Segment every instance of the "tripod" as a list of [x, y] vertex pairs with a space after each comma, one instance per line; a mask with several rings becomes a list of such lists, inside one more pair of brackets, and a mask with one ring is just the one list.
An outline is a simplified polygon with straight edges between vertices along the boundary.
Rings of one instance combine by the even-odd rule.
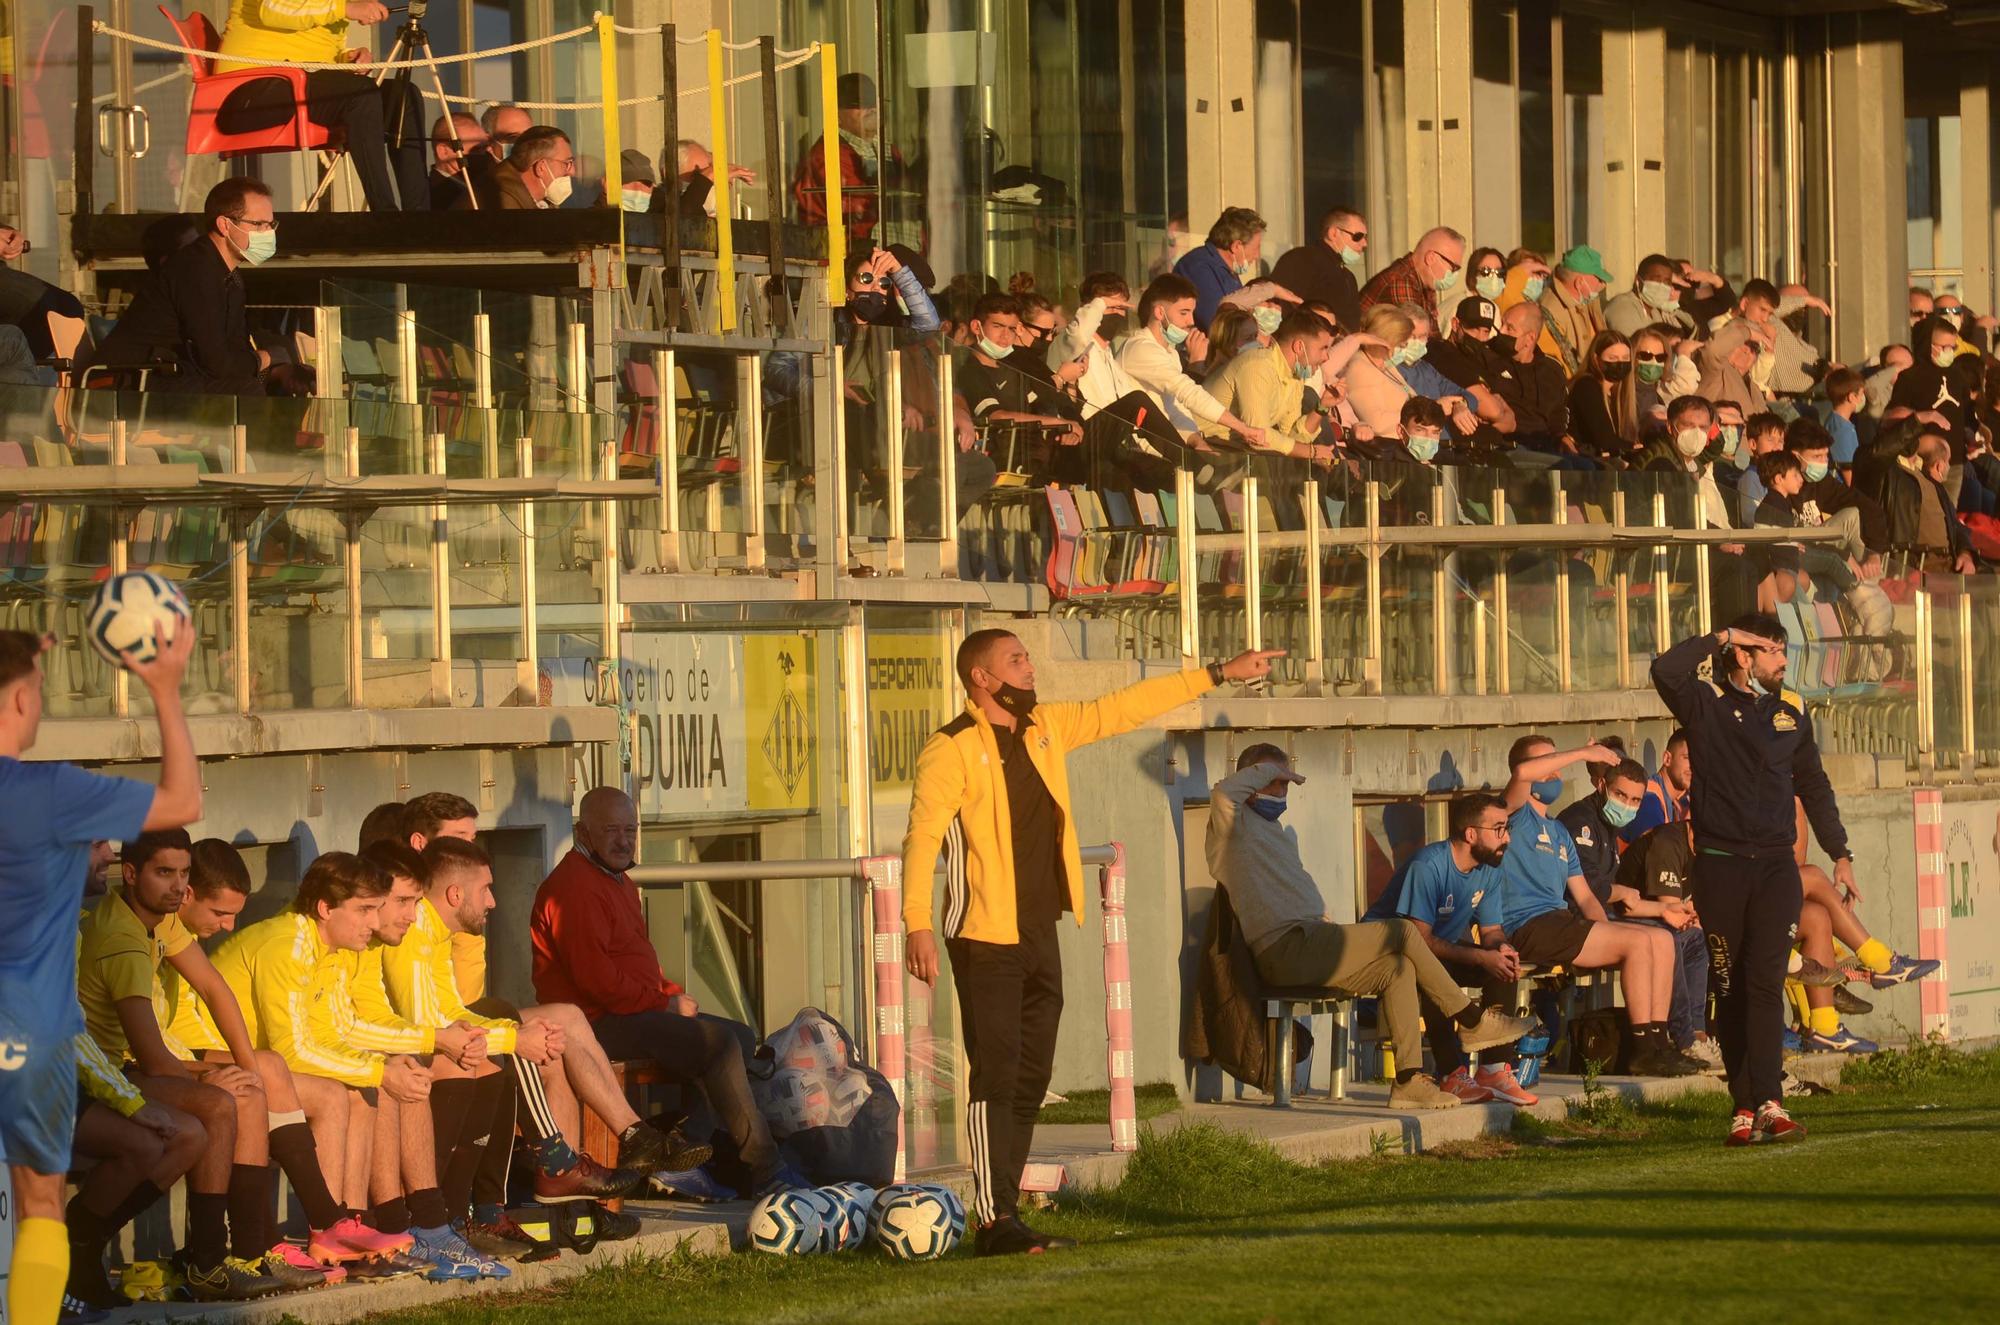
[[[421, 20], [428, 7], [427, 0], [410, 0], [407, 19], [398, 30], [385, 60], [386, 65], [405, 60], [419, 60], [429, 73], [432, 90], [436, 96], [450, 140], [462, 163], [464, 154], [455, 119], [444, 93], [441, 75], [430, 40]], [[408, 132], [407, 109], [411, 96], [412, 68], [381, 68], [374, 79], [378, 85], [395, 87], [394, 115], [385, 135], [385, 145], [393, 151], [403, 146]], [[307, 210], [314, 210], [333, 179], [330, 165], [307, 205]], [[476, 211], [480, 205], [468, 176], [465, 189], [470, 207]], [[406, 199], [403, 204], [408, 208], [414, 204]]]

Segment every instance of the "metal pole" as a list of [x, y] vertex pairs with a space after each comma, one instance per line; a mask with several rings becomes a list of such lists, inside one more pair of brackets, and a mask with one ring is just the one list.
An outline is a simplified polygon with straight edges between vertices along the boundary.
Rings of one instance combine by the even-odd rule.
[[[132, 508], [114, 505], [112, 509], [112, 525], [110, 551], [110, 571], [114, 576], [129, 571], [130, 535], [134, 512]], [[112, 698], [114, 715], [121, 718], [128, 716], [130, 709], [130, 674], [124, 667], [115, 667], [112, 673]], [[122, 470], [127, 463], [127, 433], [125, 419], [114, 419], [112, 425], [112, 458], [114, 466]]]
[[[1672, 628], [1669, 595], [1669, 543], [1664, 536], [1654, 545], [1655, 650], [1663, 650], [1669, 645]], [[1652, 521], [1654, 528], [1664, 530], [1666, 526], [1665, 501], [1664, 493], [1657, 490], [1653, 494]]]
[[[1494, 587], [1494, 630], [1495, 636], [1494, 691], [1503, 695], [1511, 693], [1511, 640], [1507, 561], [1503, 553], [1495, 558]], [[1492, 500], [1493, 525], [1497, 528], [1504, 526], [1506, 518], [1506, 492], [1503, 485], [1495, 484]]]
[[828, 480], [825, 486], [831, 495], [828, 505], [830, 520], [826, 536], [830, 547], [833, 575], [839, 574], [848, 564], [850, 532], [849, 477], [847, 466], [846, 427], [843, 388], [845, 381], [845, 347], [835, 343], [831, 348], [829, 378], [821, 395], [826, 400], [831, 423], [821, 434], [830, 437], [830, 449], [822, 464]]
[[1244, 567], [1243, 571], [1245, 623], [1244, 646], [1247, 651], [1262, 649], [1261, 608], [1261, 572], [1259, 542], [1259, 481], [1254, 473], [1246, 476], [1242, 483], [1244, 516], [1242, 534], [1244, 553]]
[[[1630, 578], [1626, 555], [1619, 551], [1615, 556], [1616, 573], [1614, 581], [1617, 679], [1620, 690], [1632, 689], [1632, 663], [1629, 634], [1630, 622], [1630, 608], [1629, 604]], [[1623, 528], [1626, 520], [1626, 494], [1622, 487], [1615, 488], [1612, 497], [1612, 519], [1615, 527]]]
[[74, 219], [80, 221], [95, 214], [94, 183], [95, 106], [94, 87], [94, 6], [82, 4], [76, 11], [75, 57], [77, 76], [77, 97], [73, 135], [73, 183], [75, 198]]
[[[238, 508], [230, 512], [232, 532], [231, 545], [232, 663], [235, 709], [240, 714], [250, 713], [252, 694], [250, 620], [250, 573], [247, 536], [255, 517], [248, 509]], [[248, 473], [247, 428], [239, 422], [233, 429], [232, 452], [232, 471], [237, 474]]]
[[[1557, 552], [1556, 557], [1556, 583], [1557, 669], [1558, 691], [1568, 694], [1573, 688], [1571, 637], [1572, 626], [1569, 597], [1570, 577], [1568, 552]], [[1560, 526], [1568, 524], [1566, 495], [1563, 488], [1560, 470], [1551, 472], [1553, 522]]]
[[1976, 764], [1976, 728], [1974, 710], [1976, 691], [1974, 672], [1972, 584], [1968, 577], [1959, 575], [1957, 589], [1957, 625], [1958, 638], [1956, 646], [1958, 669], [1961, 764], [1968, 769]]
[[[362, 561], [360, 538], [364, 520], [358, 509], [343, 511], [345, 539], [343, 551], [343, 575], [346, 598], [347, 638], [348, 705], [354, 708], [362, 707], [365, 688], [365, 664], [363, 648]], [[350, 425], [344, 432], [345, 456], [344, 471], [349, 479], [359, 478], [359, 428]]]
[[940, 335], [938, 339], [938, 384], [939, 396], [937, 414], [941, 522], [939, 559], [941, 572], [949, 578], [958, 575], [958, 554], [956, 532], [958, 509], [956, 486], [957, 449], [955, 424], [953, 364], [949, 343]]
[[678, 478], [679, 438], [675, 357], [676, 351], [669, 346], [655, 350], [653, 355], [656, 397], [656, 421], [660, 474], [661, 525], [659, 564], [663, 573], [679, 572], [682, 563], [681, 518]]
[[[1439, 549], [1433, 553], [1432, 633], [1433, 647], [1434, 693], [1441, 696], [1451, 693], [1453, 689], [1450, 668], [1452, 637], [1452, 619], [1448, 599], [1451, 578], [1447, 570], [1452, 555]], [[1443, 527], [1448, 509], [1444, 484], [1451, 470], [1442, 470], [1431, 491], [1431, 520], [1434, 527]]]
[[663, 296], [666, 330], [670, 335], [680, 330], [681, 273], [680, 226], [679, 128], [678, 122], [677, 47], [674, 23], [661, 24], [663, 93], [662, 104], [664, 141], [676, 164], [675, 177], [660, 181], [667, 195], [660, 223], [660, 240], [663, 256]]
[[902, 357], [900, 351], [890, 348], [882, 351], [886, 362], [885, 395], [878, 418], [885, 431], [886, 446], [888, 543], [887, 555], [889, 571], [895, 574], [902, 574], [906, 567], [904, 500], [904, 463]]
[[764, 489], [765, 420], [762, 397], [762, 356], [755, 354], [740, 356], [743, 384], [741, 463], [739, 479], [744, 527], [744, 566], [754, 571], [766, 565], [766, 507]]
[[1915, 638], [1917, 665], [1917, 727], [1915, 746], [1921, 763], [1926, 762], [1934, 755], [1934, 708], [1935, 704], [1934, 649], [1932, 637], [1932, 609], [1931, 596], [1927, 590], [1920, 590], [1914, 595], [1915, 609]]
[[786, 184], [789, 177], [784, 170], [779, 129], [778, 90], [774, 36], [767, 35], [759, 38], [765, 160], [768, 187], [767, 202], [768, 251], [771, 280], [780, 296], [774, 301], [767, 295], [764, 306], [777, 305], [775, 335], [792, 336], [791, 301], [786, 292], [784, 226]]
[[1305, 674], [1309, 684], [1322, 685], [1325, 679], [1325, 651], [1324, 636], [1321, 532], [1323, 516], [1319, 480], [1310, 477], [1305, 484], [1305, 523], [1306, 541], [1305, 572], [1307, 657]]
[[1113, 1151], [1137, 1150], [1134, 1080], [1135, 1063], [1133, 995], [1125, 904], [1126, 898], [1125, 852], [1121, 843], [1113, 842], [1113, 861], [1101, 867], [1100, 878], [1104, 940], [1103, 963], [1105, 993], [1110, 1132]]
[[1176, 535], [1181, 651], [1184, 661], [1198, 658], [1201, 653], [1199, 622], [1198, 561], [1196, 548], [1197, 526], [1194, 507], [1195, 490], [1192, 472], [1184, 466], [1177, 469], [1175, 481], [1176, 493]]
[[1382, 655], [1381, 568], [1380, 481], [1370, 478], [1367, 483], [1365, 493], [1366, 528], [1367, 632], [1368, 651], [1364, 661], [1363, 693], [1381, 694], [1385, 691]]

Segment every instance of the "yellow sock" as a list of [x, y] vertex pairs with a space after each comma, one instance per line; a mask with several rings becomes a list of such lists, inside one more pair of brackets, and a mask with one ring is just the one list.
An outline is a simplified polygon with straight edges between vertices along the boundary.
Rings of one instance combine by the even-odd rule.
[[1810, 1025], [1810, 1006], [1803, 983], [1795, 979], [1788, 979], [1785, 983], [1785, 992], [1793, 1007], [1796, 1024], [1803, 1027]]
[[13, 1251], [7, 1300], [10, 1325], [57, 1325], [68, 1271], [69, 1245], [63, 1222], [44, 1218], [21, 1219]]
[[1810, 1018], [1811, 1028], [1814, 1033], [1829, 1036], [1838, 1032], [1840, 1025], [1838, 1010], [1829, 1005], [1811, 1009]]
[[1872, 937], [1859, 946], [1855, 954], [1858, 960], [1872, 972], [1879, 974], [1889, 971], [1893, 955], [1891, 949], [1879, 940]]

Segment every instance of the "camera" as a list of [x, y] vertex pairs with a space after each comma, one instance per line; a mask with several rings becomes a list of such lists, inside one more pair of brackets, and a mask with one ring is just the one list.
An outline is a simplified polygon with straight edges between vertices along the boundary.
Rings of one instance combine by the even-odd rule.
[[428, 8], [429, 0], [407, 0], [407, 20], [413, 23], [420, 22], [426, 15]]

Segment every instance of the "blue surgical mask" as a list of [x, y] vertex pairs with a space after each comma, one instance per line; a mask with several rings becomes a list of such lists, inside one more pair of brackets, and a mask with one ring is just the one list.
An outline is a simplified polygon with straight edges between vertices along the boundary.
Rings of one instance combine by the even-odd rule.
[[1807, 481], [1816, 482], [1826, 478], [1829, 472], [1829, 465], [1825, 462], [1806, 462], [1803, 467]]
[[1241, 281], [1248, 282], [1257, 274], [1257, 263], [1246, 261], [1235, 266], [1234, 272]]
[[1174, 346], [1182, 345], [1189, 339], [1189, 329], [1170, 323], [1166, 323], [1161, 326], [1163, 334], [1168, 344]]
[[1352, 268], [1361, 266], [1363, 259], [1362, 251], [1344, 244], [1339, 246], [1337, 252], [1342, 263], [1346, 266]]
[[275, 230], [249, 230], [245, 229], [246, 241], [237, 248], [244, 262], [252, 267], [260, 265], [275, 255], [277, 251], [277, 240]]
[[1014, 346], [999, 346], [983, 335], [977, 338], [977, 344], [981, 353], [997, 361], [1007, 358], [1013, 351]]
[[1270, 822], [1276, 823], [1284, 813], [1288, 803], [1287, 798], [1259, 794], [1251, 796], [1247, 803], [1251, 810]]
[[1561, 797], [1565, 783], [1561, 777], [1542, 780], [1532, 783], [1530, 789], [1533, 796], [1545, 806], [1554, 804]]
[[1637, 817], [1638, 809], [1607, 795], [1604, 802], [1603, 815], [1607, 822], [1615, 828], [1621, 829], [1630, 825]]
[[1303, 356], [1293, 364], [1293, 370], [1295, 377], [1300, 381], [1306, 381], [1312, 377], [1314, 370], [1313, 366], [1306, 362]]
[[1642, 299], [1654, 308], [1678, 307], [1678, 293], [1675, 287], [1668, 283], [1657, 281], [1646, 281], [1641, 283], [1640, 292]]
[[1453, 269], [1434, 279], [1432, 283], [1434, 290], [1441, 293], [1450, 290], [1458, 284], [1460, 276], [1458, 269]]
[[1529, 301], [1537, 301], [1546, 288], [1546, 278], [1540, 275], [1531, 276], [1524, 284], [1523, 291], [1524, 298]]
[[1439, 450], [1441, 443], [1440, 436], [1426, 434], [1414, 434], [1406, 438], [1405, 445], [1414, 459], [1421, 463], [1428, 463], [1435, 457]]
[[1504, 291], [1504, 275], [1494, 274], [1477, 277], [1475, 284], [1476, 293], [1489, 300], [1497, 300]]
[[621, 190], [620, 199], [621, 208], [626, 212], [644, 213], [649, 210], [651, 199], [651, 191], [643, 188], [626, 187]]
[[1265, 335], [1272, 335], [1281, 323], [1283, 315], [1279, 309], [1260, 305], [1253, 310], [1253, 318], [1261, 333]]

